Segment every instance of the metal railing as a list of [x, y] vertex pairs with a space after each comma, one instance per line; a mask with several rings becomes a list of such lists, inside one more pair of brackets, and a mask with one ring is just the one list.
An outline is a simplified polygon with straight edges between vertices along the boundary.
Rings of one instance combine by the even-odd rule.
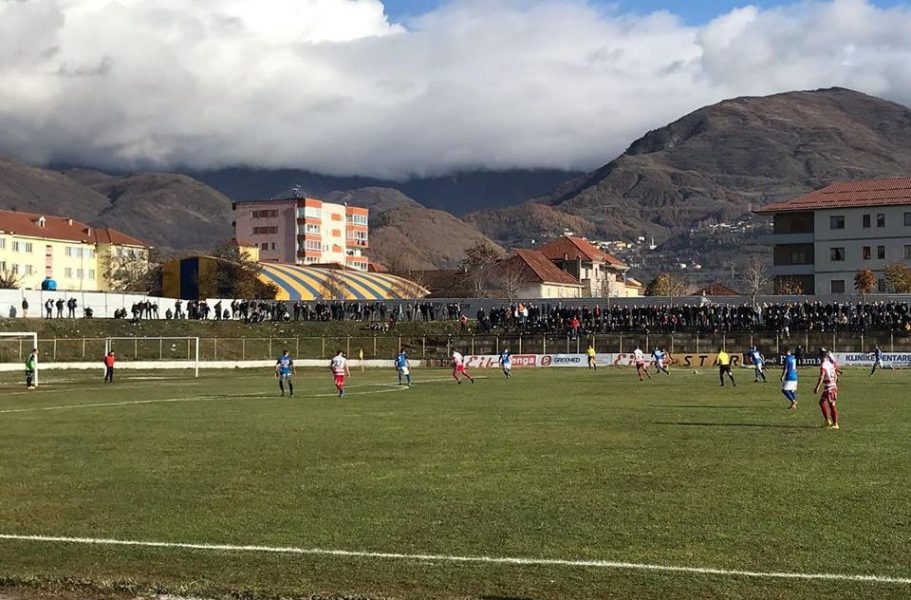
[[[468, 355], [497, 354], [506, 347], [514, 354], [556, 354], [584, 352], [591, 342], [599, 353], [630, 353], [637, 347], [647, 351], [659, 346], [673, 354], [713, 353], [722, 348], [730, 352], [740, 352], [751, 346], [756, 346], [769, 356], [801, 346], [809, 353], [821, 347], [840, 352], [867, 352], [877, 344], [886, 352], [911, 352], [911, 337], [886, 332], [861, 334], [842, 332], [801, 332], [787, 337], [772, 333], [695, 334], [689, 333], [623, 333], [570, 336], [554, 334], [456, 335], [405, 335], [289, 337], [199, 338], [200, 361], [271, 360], [286, 349], [299, 359], [328, 359], [341, 349], [351, 358], [390, 359], [401, 349], [405, 349], [412, 359], [439, 359], [448, 357], [454, 349]], [[117, 340], [115, 349], [121, 360], [191, 360], [191, 348], [187, 342], [154, 337]], [[58, 338], [39, 340], [40, 360], [57, 362], [100, 361], [105, 351], [105, 338]], [[0, 340], [0, 362], [24, 361], [30, 350], [28, 341], [23, 339]]]

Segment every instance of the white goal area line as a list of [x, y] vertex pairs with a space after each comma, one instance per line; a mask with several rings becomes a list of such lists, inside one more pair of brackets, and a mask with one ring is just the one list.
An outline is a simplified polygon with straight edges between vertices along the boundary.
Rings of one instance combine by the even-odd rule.
[[383, 560], [394, 560], [418, 562], [494, 564], [526, 566], [555, 566], [705, 575], [727, 577], [796, 580], [857, 582], [897, 585], [911, 585], [911, 578], [871, 575], [823, 573], [774, 572], [735, 570], [705, 567], [672, 566], [666, 565], [596, 560], [583, 560], [447, 555], [339, 550], [314, 548], [169, 542], [35, 535], [0, 534], [0, 540], [42, 543], [56, 543], [82, 545], [168, 549], [245, 553], [302, 555]]

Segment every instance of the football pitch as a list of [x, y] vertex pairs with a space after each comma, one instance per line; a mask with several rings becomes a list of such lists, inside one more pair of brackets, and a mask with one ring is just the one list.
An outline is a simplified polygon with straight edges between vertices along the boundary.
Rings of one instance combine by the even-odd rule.
[[413, 389], [399, 388], [393, 371], [353, 372], [346, 398], [336, 398], [328, 370], [299, 371], [293, 398], [282, 398], [269, 371], [204, 372], [199, 380], [162, 372], [120, 372], [117, 384], [104, 387], [94, 373], [47, 372], [38, 391], [27, 392], [7, 373], [0, 380], [0, 592], [80, 584], [102, 596], [106, 590], [158, 591], [187, 596], [530, 599], [595, 598], [911, 598], [911, 372], [846, 371], [840, 386], [841, 431], [824, 430], [812, 391], [816, 370], [801, 370], [800, 409], [789, 413], [774, 371], [768, 384], [752, 384], [752, 370], [737, 371], [738, 387], [719, 387], [715, 370], [679, 370], [640, 384], [631, 369], [519, 369], [508, 382], [496, 370], [476, 371], [477, 383], [456, 385], [443, 370], [417, 370]]

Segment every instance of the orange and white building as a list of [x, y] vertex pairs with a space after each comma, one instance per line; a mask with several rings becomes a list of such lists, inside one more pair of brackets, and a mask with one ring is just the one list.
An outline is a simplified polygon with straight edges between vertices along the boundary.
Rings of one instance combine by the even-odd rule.
[[255, 246], [259, 251], [260, 259], [264, 261], [306, 265], [337, 264], [359, 271], [369, 271], [367, 252], [369, 245], [368, 221], [369, 211], [365, 208], [329, 203], [313, 198], [302, 197], [264, 201], [235, 202], [233, 206], [234, 216], [234, 236], [238, 243]]

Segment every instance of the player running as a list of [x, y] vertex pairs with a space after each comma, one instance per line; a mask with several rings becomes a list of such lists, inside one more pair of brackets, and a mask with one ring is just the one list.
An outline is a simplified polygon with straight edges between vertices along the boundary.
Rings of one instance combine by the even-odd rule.
[[667, 355], [665, 351], [656, 346], [652, 354], [656, 368], [656, 375], [661, 372], [663, 372], [668, 375], [670, 374], [666, 366], [666, 361]]
[[346, 377], [350, 377], [350, 371], [346, 359], [342, 350], [338, 350], [336, 356], [331, 359], [330, 368], [334, 376], [335, 386], [339, 393], [338, 394], [339, 397], [344, 397], [345, 393], [345, 389]]
[[597, 370], [596, 355], [597, 353], [592, 342], [588, 347], [586, 351], [588, 368], [591, 370]]
[[398, 385], [402, 385], [402, 378], [405, 376], [407, 387], [411, 387], [410, 363], [406, 351], [402, 350], [395, 358], [395, 365], [398, 377]]
[[511, 357], [510, 353], [508, 349], [504, 349], [501, 353], [498, 360], [500, 366], [504, 375], [507, 379], [511, 379]]
[[720, 386], [725, 387], [725, 381], [724, 376], [727, 375], [732, 385], [736, 388], [736, 382], [735, 382], [732, 370], [732, 360], [729, 354], [724, 349], [720, 349], [715, 362], [719, 365], [719, 372]]
[[763, 383], [768, 382], [764, 371], [765, 358], [757, 347], [751, 347], [748, 352], [749, 357], [754, 367], [754, 383], [758, 383], [761, 377]]
[[881, 369], [885, 369], [884, 365], [881, 348], [877, 345], [874, 350], [871, 354], [874, 361], [871, 372], [869, 373], [869, 377], [872, 377], [878, 368]]
[[293, 396], [293, 386], [292, 377], [296, 372], [294, 362], [286, 348], [278, 358], [275, 367], [275, 374], [277, 378], [282, 397], [285, 397], [285, 381], [288, 385], [289, 396]]
[[783, 395], [787, 398], [790, 403], [787, 409], [792, 410], [797, 410], [797, 390], [798, 384], [797, 361], [795, 356], [791, 353], [790, 349], [786, 349], [786, 353], [781, 376], [782, 388]]
[[459, 384], [463, 383], [459, 376], [463, 376], [473, 383], [475, 381], [466, 370], [464, 362], [464, 358], [462, 354], [454, 350], [452, 354], [453, 368], [452, 376]]
[[819, 403], [824, 419], [823, 427], [839, 430], [837, 403], [838, 396], [837, 381], [840, 373], [832, 356], [826, 349], [822, 348], [819, 353], [821, 361], [820, 373], [814, 389], [814, 394], [818, 393], [822, 385], [823, 389]]
[[638, 346], [634, 349], [633, 358], [639, 380], [640, 381], [644, 380], [643, 374], [644, 375], [651, 379], [651, 375], [648, 371], [644, 353]]

